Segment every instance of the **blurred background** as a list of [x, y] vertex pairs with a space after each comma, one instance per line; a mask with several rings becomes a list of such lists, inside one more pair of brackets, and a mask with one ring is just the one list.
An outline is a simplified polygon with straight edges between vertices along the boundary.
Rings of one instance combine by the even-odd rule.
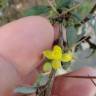
[[[28, 9], [29, 9], [33, 6], [37, 5], [41, 5], [46, 4], [44, 5], [48, 4], [47, 1], [48, 0], [0, 0], [0, 26], [5, 24], [13, 20], [20, 18], [24, 16], [23, 12], [27, 10]], [[76, 0], [80, 2], [85, 1], [83, 0]], [[92, 0], [92, 2], [96, 2], [96, 0]]]
[[0, 26], [5, 24], [13, 20], [23, 17], [23, 12], [28, 9], [32, 7], [33, 6], [37, 5], [46, 4], [46, 0], [0, 0]]

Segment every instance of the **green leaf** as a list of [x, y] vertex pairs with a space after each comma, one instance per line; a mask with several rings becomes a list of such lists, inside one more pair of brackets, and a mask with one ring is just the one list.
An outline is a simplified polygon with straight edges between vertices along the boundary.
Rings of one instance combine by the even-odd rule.
[[24, 14], [25, 16], [38, 15], [44, 14], [49, 12], [51, 8], [48, 6], [35, 6], [30, 9], [25, 11]]
[[86, 25], [84, 23], [81, 27], [81, 33], [82, 34], [78, 35], [78, 41], [83, 37], [86, 32]]
[[90, 19], [89, 22], [95, 19], [95, 16], [93, 14], [89, 14], [87, 17]]
[[83, 17], [82, 19], [81, 15], [76, 12], [72, 13], [72, 14], [79, 22], [82, 21]]
[[74, 26], [71, 26], [67, 27], [67, 35], [66, 33], [67, 37], [67, 41], [69, 48], [73, 46], [77, 41], [78, 40], [77, 35], [77, 31], [75, 27]]
[[0, 0], [0, 9], [2, 9], [6, 7], [8, 3], [8, 0]]
[[43, 71], [46, 72], [50, 72], [52, 70], [52, 66], [51, 63], [47, 62], [43, 65]]
[[91, 50], [93, 51], [85, 58], [89, 58], [94, 55], [95, 55], [96, 51], [96, 49]]
[[61, 9], [65, 7], [67, 7], [74, 1], [72, 0], [56, 0], [57, 8]]
[[31, 94], [36, 92], [37, 88], [38, 87], [33, 87], [35, 86], [31, 87], [17, 87], [15, 90], [16, 93], [23, 94]]
[[96, 35], [96, 19], [94, 18], [93, 18], [88, 22], [94, 30], [94, 31]]
[[95, 23], [93, 26], [95, 34], [96, 34], [96, 20]]
[[80, 14], [83, 18], [88, 15], [92, 8], [94, 4], [93, 5], [92, 0], [84, 0], [81, 5], [77, 10], [78, 14]]
[[36, 83], [40, 86], [42, 86], [46, 85], [49, 79], [49, 77], [45, 75], [40, 74], [38, 78]]

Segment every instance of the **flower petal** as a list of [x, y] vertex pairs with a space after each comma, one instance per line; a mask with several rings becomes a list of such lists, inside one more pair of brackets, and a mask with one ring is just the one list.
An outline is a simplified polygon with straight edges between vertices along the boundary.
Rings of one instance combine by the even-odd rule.
[[62, 50], [59, 46], [55, 45], [57, 46], [54, 46], [52, 54], [53, 59], [56, 60], [61, 60], [62, 56]]
[[73, 57], [71, 53], [64, 53], [62, 56], [62, 61], [65, 62], [69, 62], [73, 60]]
[[62, 50], [60, 46], [56, 45], [55, 45], [53, 49], [53, 51], [57, 51], [62, 52]]
[[57, 69], [61, 68], [61, 62], [59, 61], [54, 60], [53, 62], [52, 60], [52, 65], [53, 69], [57, 70]]
[[51, 59], [53, 59], [52, 55], [52, 51], [48, 50], [47, 50], [43, 52], [43, 54], [46, 58]]

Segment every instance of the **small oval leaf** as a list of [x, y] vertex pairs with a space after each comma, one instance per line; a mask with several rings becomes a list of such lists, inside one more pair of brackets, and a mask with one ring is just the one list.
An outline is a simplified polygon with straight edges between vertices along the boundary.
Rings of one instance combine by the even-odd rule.
[[26, 94], [31, 94], [36, 92], [37, 88], [33, 86], [34, 87], [18, 87], [15, 89], [15, 93]]
[[69, 5], [74, 1], [72, 0], [56, 0], [57, 8], [61, 9], [65, 7], [69, 7], [67, 6]]
[[75, 27], [74, 26], [70, 26], [68, 27], [67, 28], [67, 35], [66, 33], [67, 37], [67, 43], [69, 47], [69, 48], [73, 46], [77, 41], [78, 40], [77, 35], [77, 31]]
[[52, 70], [52, 66], [51, 63], [47, 62], [43, 65], [43, 71], [46, 72], [50, 72]]
[[41, 5], [43, 6], [35, 6], [30, 9], [25, 11], [24, 14], [24, 16], [26, 16], [39, 15], [44, 14], [49, 12], [51, 8], [49, 6], [45, 6]]

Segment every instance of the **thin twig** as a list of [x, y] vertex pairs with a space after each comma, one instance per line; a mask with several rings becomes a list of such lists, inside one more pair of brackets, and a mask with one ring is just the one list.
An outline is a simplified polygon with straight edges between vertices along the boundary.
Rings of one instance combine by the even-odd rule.
[[90, 12], [90, 14], [94, 13], [95, 10], [96, 12], [96, 4], [95, 4]]
[[72, 52], [74, 53], [75, 52], [75, 48], [79, 45], [89, 37], [89, 35], [87, 36], [80, 41], [73, 45], [72, 48]]
[[62, 77], [71, 78], [75, 78], [78, 79], [76, 78], [81, 79], [96, 79], [96, 76], [84, 76], [72, 75], [65, 75]]
[[47, 0], [48, 2], [48, 3], [54, 12], [58, 15], [60, 14], [58, 12], [52, 3], [52, 1], [48, 0]]
[[38, 93], [37, 92], [37, 96], [45, 96], [42, 94], [44, 94], [47, 88], [47, 85], [45, 85], [42, 89], [40, 88], [37, 89], [41, 91]]
[[83, 39], [74, 45], [73, 48], [74, 48], [80, 44], [84, 41], [89, 37], [89, 35], [87, 36]]
[[92, 78], [90, 79], [95, 86], [96, 88], [96, 84]]
[[58, 14], [60, 15], [51, 19], [54, 19], [63, 18], [64, 19], [66, 14], [75, 9], [79, 7], [81, 4], [78, 4], [74, 6], [66, 11], [65, 10], [62, 14]]
[[90, 79], [95, 86], [96, 88], [96, 84], [93, 79]]
[[59, 30], [60, 34], [59, 41], [59, 46], [63, 49], [64, 49], [63, 42], [64, 42], [63, 33], [63, 27], [62, 29], [63, 25], [64, 24], [59, 24]]
[[80, 7], [81, 4], [76, 4], [78, 5], [74, 6], [61, 14], [60, 16], [62, 17], [63, 16], [69, 12], [79, 7]]
[[[90, 78], [90, 79], [95, 86], [96, 88], [96, 84], [92, 78]], [[89, 74], [88, 76], [90, 76]]]
[[47, 85], [48, 85], [46, 92], [46, 96], [51, 96], [51, 90], [52, 92], [53, 83], [55, 78], [55, 74], [56, 72], [57, 71], [53, 70], [52, 71], [49, 78], [50, 78]]
[[[86, 17], [78, 24], [75, 24], [76, 27], [78, 27], [82, 25], [83, 24], [84, 24], [90, 20], [90, 18]], [[96, 9], [96, 4], [95, 4], [92, 9], [89, 13], [89, 16], [91, 14], [92, 15]], [[95, 16], [94, 15], [94, 17], [95, 17]]]
[[57, 71], [53, 70], [52, 71], [50, 74], [49, 79], [47, 83], [43, 88], [39, 88], [40, 90], [39, 94], [38, 92], [37, 95], [38, 96], [51, 96], [51, 90], [52, 92], [53, 83], [55, 78], [55, 74], [56, 72]]

